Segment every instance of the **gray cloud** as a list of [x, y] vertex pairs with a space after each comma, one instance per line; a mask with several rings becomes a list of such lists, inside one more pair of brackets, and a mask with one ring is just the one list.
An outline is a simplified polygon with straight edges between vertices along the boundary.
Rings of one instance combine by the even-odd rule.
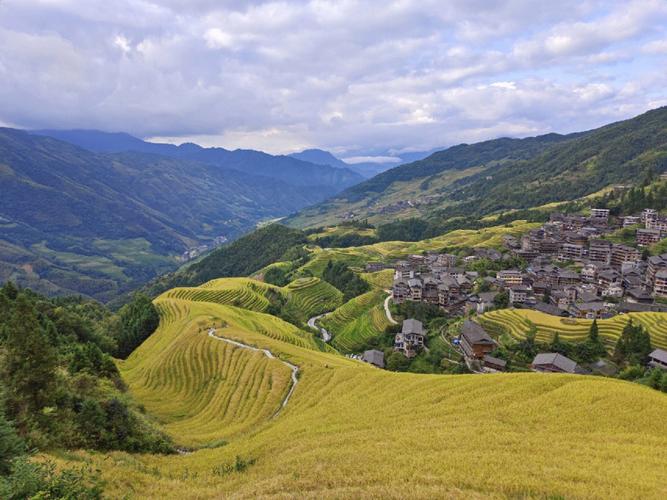
[[667, 4], [661, 0], [614, 1], [456, 0], [445, 3], [433, 0], [264, 2], [196, 0], [191, 2], [118, 0], [111, 5], [100, 0], [5, 0], [0, 8], [0, 123], [29, 128], [94, 128], [116, 130], [178, 142], [189, 140], [228, 147], [247, 147], [283, 152], [315, 145], [349, 156], [380, 154], [388, 149], [422, 149], [507, 135], [579, 130], [633, 115], [665, 102], [667, 48]]

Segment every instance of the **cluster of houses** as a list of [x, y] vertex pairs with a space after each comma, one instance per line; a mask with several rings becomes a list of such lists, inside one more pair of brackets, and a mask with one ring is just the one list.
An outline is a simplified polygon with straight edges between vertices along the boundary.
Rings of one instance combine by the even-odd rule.
[[[455, 255], [431, 253], [426, 255], [412, 255], [406, 260], [396, 262], [392, 292], [393, 302], [417, 301], [437, 305], [450, 315], [463, 314], [471, 309], [481, 314], [493, 306], [498, 292], [507, 291], [510, 306], [534, 308], [553, 315], [592, 319], [610, 317], [620, 312], [667, 311], [667, 305], [656, 303], [655, 298], [667, 298], [667, 253], [642, 260], [643, 231], [658, 231], [660, 238], [667, 237], [667, 219], [659, 217], [653, 209], [644, 210], [640, 215], [621, 218], [617, 223], [610, 222], [609, 209], [592, 209], [589, 216], [554, 213], [542, 227], [531, 231], [519, 239], [508, 235], [504, 241], [510, 255], [520, 258], [529, 264], [525, 270], [505, 269], [498, 272], [495, 277], [485, 277], [487, 292], [472, 294], [473, 284], [479, 277], [477, 272], [465, 270], [465, 264], [483, 258], [502, 263], [506, 257], [496, 249], [476, 248], [473, 254], [460, 259]], [[614, 243], [603, 237], [622, 226], [636, 225], [642, 223], [644, 227], [637, 229], [637, 247]]]
[[[431, 252], [423, 255], [413, 255], [390, 266], [381, 263], [369, 264], [368, 272], [390, 267], [394, 269], [392, 300], [398, 304], [408, 301], [437, 305], [449, 315], [465, 315], [471, 311], [480, 314], [496, 306], [498, 294], [506, 293], [509, 306], [535, 309], [557, 316], [593, 319], [610, 317], [618, 313], [648, 311], [667, 312], [667, 303], [656, 299], [667, 299], [667, 253], [644, 258], [642, 249], [667, 237], [667, 219], [650, 208], [635, 215], [612, 218], [608, 209], [594, 207], [589, 215], [552, 213], [547, 223], [519, 238], [508, 236], [504, 237], [505, 252], [487, 248], [473, 248], [472, 254], [462, 258], [452, 254]], [[506, 362], [491, 356], [497, 344], [478, 323], [465, 319], [457, 343], [466, 360], [486, 371], [502, 371], [506, 369]], [[426, 336], [422, 323], [409, 318], [395, 338], [394, 349], [411, 359], [425, 346]], [[543, 372], [581, 373], [581, 368], [573, 361], [558, 353], [539, 353], [531, 364], [533, 370]], [[504, 269], [491, 276], [484, 276], [485, 286], [479, 287], [480, 274], [466, 269], [471, 262], [484, 258], [502, 265], [511, 259], [507, 257], [517, 257], [528, 264], [524, 269]], [[604, 237], [621, 228], [633, 228], [636, 240], [633, 246], [613, 242]], [[658, 349], [651, 354], [651, 365], [667, 369], [667, 352]], [[367, 351], [364, 355], [373, 364], [384, 366], [384, 359], [380, 360], [381, 351]], [[473, 293], [477, 287], [489, 291]]]
[[214, 238], [213, 242], [210, 244], [203, 244], [195, 247], [189, 248], [181, 254], [177, 259], [181, 262], [187, 262], [196, 258], [208, 251], [216, 248], [224, 244], [228, 241], [227, 237], [223, 235]]
[[[534, 307], [552, 314], [592, 319], [609, 317], [619, 312], [667, 311], [667, 307], [655, 303], [655, 298], [667, 298], [667, 253], [642, 260], [642, 249], [667, 237], [667, 219], [659, 216], [654, 209], [647, 209], [638, 215], [622, 217], [617, 222], [611, 223], [608, 209], [592, 209], [589, 216], [552, 213], [549, 222], [523, 236], [520, 241], [511, 237], [505, 238], [505, 243], [513, 255], [521, 258], [530, 263], [526, 271], [506, 270], [498, 273], [497, 279], [509, 292], [511, 305], [523, 307]], [[636, 246], [610, 242], [605, 236], [620, 227], [636, 227]], [[649, 240], [644, 234], [647, 230], [653, 235]]]
[[[479, 277], [478, 273], [473, 271], [467, 271], [462, 267], [457, 267], [459, 259], [456, 255], [431, 253], [424, 256], [420, 255], [411, 255], [407, 260], [396, 262], [392, 290], [392, 300], [398, 304], [408, 301], [422, 302], [438, 306], [450, 314], [463, 313], [465, 309], [466, 303], [471, 294], [475, 280]], [[476, 249], [477, 255], [491, 253], [494, 258], [501, 259], [502, 255], [499, 251], [491, 249]]]
[[[476, 367], [476, 371], [491, 372], [501, 372], [507, 370], [507, 361], [490, 355], [497, 348], [497, 342], [490, 336], [480, 324], [468, 319], [464, 319], [459, 336], [455, 342], [469, 367]], [[394, 350], [402, 353], [408, 358], [413, 358], [426, 347], [426, 334], [422, 322], [415, 319], [408, 319], [403, 322], [401, 331], [395, 335]], [[559, 353], [537, 353], [530, 366], [533, 371], [545, 373], [559, 373], [580, 374], [589, 373], [573, 360]], [[667, 351], [660, 349], [655, 349], [649, 356], [648, 367], [653, 368], [659, 368], [667, 371]], [[360, 359], [379, 368], [385, 368], [384, 352], [375, 349], [365, 351]]]

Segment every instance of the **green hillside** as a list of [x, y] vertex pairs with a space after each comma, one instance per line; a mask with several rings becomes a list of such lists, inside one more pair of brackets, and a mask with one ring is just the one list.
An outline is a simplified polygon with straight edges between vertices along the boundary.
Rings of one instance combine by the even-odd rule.
[[434, 154], [423, 160], [394, 168], [347, 190], [323, 203], [305, 209], [290, 219], [290, 224], [296, 227], [315, 227], [338, 224], [345, 218], [367, 219], [376, 225], [400, 218], [416, 217], [446, 220], [456, 217], [475, 219], [495, 212], [533, 207], [556, 201], [572, 200], [598, 191], [612, 184], [636, 182], [650, 169], [659, 172], [667, 171], [667, 108], [659, 108], [634, 118], [583, 133], [560, 136], [555, 134], [525, 139], [500, 139], [469, 145], [459, 145]]
[[190, 155], [170, 156], [143, 152], [95, 153], [61, 141], [4, 127], [0, 132], [0, 281], [11, 280], [48, 294], [79, 293], [106, 301], [178, 266], [177, 258], [186, 250], [204, 244], [212, 245], [217, 237], [232, 239], [254, 228], [258, 222], [274, 219], [321, 200], [360, 179], [354, 173], [330, 167], [317, 166], [286, 157], [275, 157], [257, 152], [224, 152], [189, 148]]

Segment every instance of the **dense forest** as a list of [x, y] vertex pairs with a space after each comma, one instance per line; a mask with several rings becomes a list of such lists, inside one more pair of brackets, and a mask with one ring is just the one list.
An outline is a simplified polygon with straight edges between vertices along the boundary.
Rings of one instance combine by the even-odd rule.
[[142, 290], [148, 295], [154, 297], [167, 290], [177, 286], [196, 286], [212, 279], [233, 276], [247, 276], [272, 263], [280, 260], [289, 250], [303, 245], [307, 242], [305, 233], [299, 230], [293, 229], [277, 224], [271, 224], [250, 233], [229, 244], [214, 251], [202, 259], [179, 271], [165, 275], [145, 286]]
[[369, 290], [370, 288], [367, 282], [362, 279], [352, 271], [348, 267], [344, 262], [333, 262], [329, 260], [323, 272], [322, 279], [328, 282], [343, 293], [343, 297], [346, 302], [355, 297]]
[[[138, 295], [115, 315], [99, 303], [75, 297], [50, 299], [27, 290], [18, 289], [10, 281], [0, 289], [0, 378], [3, 382], [0, 392], [0, 495], [4, 499], [2, 487], [14, 489], [29, 475], [40, 488], [78, 488], [89, 480], [70, 474], [63, 479], [47, 466], [34, 464], [26, 459], [28, 450], [72, 449], [121, 450], [135, 452], [172, 453], [174, 449], [170, 439], [158, 430], [127, 393], [112, 356], [125, 357], [157, 327], [157, 311], [145, 296]], [[71, 478], [77, 484], [69, 484], [67, 477]]]

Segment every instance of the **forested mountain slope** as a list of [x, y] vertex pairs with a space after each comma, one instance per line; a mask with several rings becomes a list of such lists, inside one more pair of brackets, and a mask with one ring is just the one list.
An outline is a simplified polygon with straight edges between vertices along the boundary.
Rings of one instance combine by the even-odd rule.
[[[324, 163], [311, 163], [306, 160], [281, 155], [277, 156], [254, 150], [236, 150], [232, 151], [222, 148], [204, 148], [196, 144], [188, 143], [177, 146], [172, 144], [146, 142], [125, 133], [109, 133], [93, 130], [40, 130], [31, 133], [52, 137], [78, 146], [91, 151], [102, 153], [140, 152], [154, 154], [177, 159], [192, 160], [227, 169], [234, 169], [245, 173], [273, 178], [294, 186], [308, 186], [317, 191], [316, 197], [322, 199], [363, 180], [362, 176], [347, 168], [336, 168]], [[342, 161], [337, 167], [346, 167]]]
[[[218, 236], [232, 238], [253, 227], [259, 221], [285, 215], [323, 198], [323, 192], [335, 192], [334, 188], [290, 184], [280, 180], [198, 161], [137, 152], [106, 154], [94, 153], [61, 141], [12, 129], [0, 129], [0, 281], [13, 280], [45, 293], [80, 293], [106, 300], [176, 266], [176, 257], [187, 248], [211, 241]], [[327, 178], [314, 178], [313, 182], [325, 182]], [[326, 167], [335, 173], [342, 170]]]
[[437, 217], [441, 219], [459, 216], [473, 218], [503, 210], [531, 207], [554, 201], [569, 200], [595, 192], [611, 184], [635, 181], [647, 171], [664, 172], [667, 168], [667, 108], [658, 108], [634, 118], [582, 133], [563, 136], [555, 134], [523, 139], [498, 139], [470, 145], [459, 145], [434, 154], [423, 160], [395, 168], [357, 185], [318, 205], [306, 209], [291, 219], [292, 226], [313, 227], [338, 223], [344, 218], [369, 218], [371, 222], [383, 222], [406, 217]]

